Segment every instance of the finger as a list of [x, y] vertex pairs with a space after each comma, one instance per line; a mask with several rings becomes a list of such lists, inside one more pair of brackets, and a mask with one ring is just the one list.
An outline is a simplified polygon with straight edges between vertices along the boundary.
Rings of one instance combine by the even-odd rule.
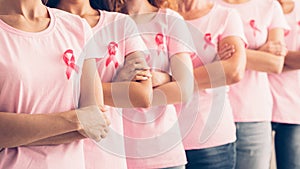
[[134, 80], [137, 81], [144, 81], [149, 79], [149, 77], [143, 76], [135, 76]]
[[109, 132], [109, 127], [105, 128], [104, 127], [104, 132], [107, 133]]
[[109, 126], [111, 124], [110, 121], [104, 113], [102, 115], [105, 122], [106, 126]]
[[107, 135], [107, 133], [103, 133], [100, 135], [101, 139], [104, 139]]
[[107, 110], [104, 106], [100, 105], [98, 106], [101, 112], [106, 112]]
[[152, 73], [151, 75], [150, 71], [140, 70], [136, 70], [136, 75], [148, 77], [150, 77], [148, 78], [152, 77]]

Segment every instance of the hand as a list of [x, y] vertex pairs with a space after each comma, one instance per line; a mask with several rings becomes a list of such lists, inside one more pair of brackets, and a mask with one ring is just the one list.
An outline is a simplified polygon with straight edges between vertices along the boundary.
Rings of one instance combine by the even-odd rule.
[[100, 111], [99, 107], [95, 105], [91, 106], [90, 106], [82, 108], [76, 110], [77, 116], [78, 119], [81, 125], [81, 129], [78, 132], [84, 136], [92, 139], [96, 141], [100, 141], [101, 139], [106, 137], [109, 129], [108, 127], [110, 124], [109, 120], [107, 118], [104, 113]]
[[218, 49], [218, 52], [219, 60], [225, 60], [231, 58], [233, 54], [235, 51], [234, 45], [230, 45], [226, 44], [224, 45]]
[[285, 45], [280, 42], [276, 41], [268, 41], [268, 42], [261, 46], [259, 49], [261, 51], [267, 52], [278, 56], [286, 56], [286, 55], [288, 51]]
[[166, 73], [159, 71], [151, 71], [152, 77], [152, 84], [153, 88], [154, 88], [169, 82], [171, 81], [171, 78], [169, 74], [167, 73]]
[[131, 81], [148, 80], [151, 76], [151, 74], [149, 70], [150, 69], [147, 64], [144, 57], [142, 57], [138, 55], [131, 55], [127, 56], [123, 67], [120, 69], [114, 79], [114, 81], [118, 82], [123, 81]]

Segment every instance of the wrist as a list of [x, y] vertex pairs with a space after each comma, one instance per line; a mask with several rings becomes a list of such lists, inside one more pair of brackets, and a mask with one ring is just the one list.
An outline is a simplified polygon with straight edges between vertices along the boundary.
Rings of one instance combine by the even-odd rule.
[[76, 111], [79, 111], [77, 110], [72, 110], [70, 111], [64, 112], [60, 114], [60, 116], [65, 122], [65, 123], [71, 131], [78, 131], [82, 129], [82, 127], [78, 118], [77, 115]]

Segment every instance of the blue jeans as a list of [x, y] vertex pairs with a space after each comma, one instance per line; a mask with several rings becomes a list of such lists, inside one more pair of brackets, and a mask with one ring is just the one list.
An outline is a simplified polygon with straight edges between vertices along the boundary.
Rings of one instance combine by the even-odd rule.
[[224, 145], [210, 148], [193, 150], [187, 150], [186, 152], [188, 163], [186, 166], [186, 169], [234, 169], [235, 161], [235, 154], [234, 143]]
[[300, 169], [300, 125], [292, 124], [272, 123], [273, 130], [275, 131], [275, 145], [276, 157], [277, 169]]
[[272, 148], [272, 135], [271, 122], [239, 122], [235, 124], [237, 129], [236, 154], [236, 169], [269, 169], [270, 165], [271, 154]]

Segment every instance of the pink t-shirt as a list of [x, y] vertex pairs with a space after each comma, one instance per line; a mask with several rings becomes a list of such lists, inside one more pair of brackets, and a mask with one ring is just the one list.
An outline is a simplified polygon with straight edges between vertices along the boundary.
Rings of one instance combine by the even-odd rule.
[[[92, 32], [86, 21], [69, 13], [54, 9], [48, 9], [51, 18], [50, 25], [43, 31], [36, 33], [25, 32], [12, 27], [0, 20], [1, 57], [0, 62], [0, 111], [30, 114], [44, 114], [68, 111], [77, 108], [79, 99], [81, 70], [85, 56], [93, 56], [83, 51], [84, 46], [88, 41]], [[11, 148], [7, 148], [0, 152], [0, 168], [7, 169], [17, 169], [21, 168], [40, 169], [51, 169], [55, 168], [66, 169], [85, 169], [83, 146], [83, 141], [75, 141], [71, 143], [54, 146], [31, 146]]]
[[[244, 78], [238, 83], [230, 86], [229, 96], [234, 115], [235, 121], [238, 122], [271, 121], [273, 103], [268, 80], [267, 73], [250, 70], [246, 70]], [[230, 8], [236, 9], [239, 13], [241, 17], [243, 22], [245, 35], [247, 39], [249, 49], [256, 49], [263, 45], [267, 41], [268, 31], [272, 29], [277, 28], [289, 29], [284, 17], [282, 10], [278, 2], [273, 0], [251, 0], [247, 2], [239, 4], [233, 4], [227, 3], [222, 0], [215, 0], [220, 4]]]
[[[273, 117], [272, 121], [277, 122], [283, 123], [300, 124], [300, 116], [299, 112], [300, 108], [300, 70], [295, 70], [293, 71], [285, 72], [279, 75], [271, 74], [270, 73], [269, 78], [274, 105], [273, 106]], [[285, 41], [288, 49], [291, 51], [300, 51], [300, 3], [299, 1], [295, 1], [295, 6], [294, 10], [290, 13], [285, 15], [288, 22], [291, 28], [289, 32], [285, 37]]]
[[[134, 21], [128, 16], [123, 14], [112, 12], [100, 11], [100, 19], [97, 24], [93, 29], [95, 42], [100, 50], [98, 54], [101, 58], [97, 60], [98, 72], [101, 78], [102, 82], [112, 82], [113, 78], [118, 70], [123, 67], [126, 55], [136, 51], [146, 51], [147, 49], [142, 39], [139, 35], [137, 27]], [[91, 140], [86, 140], [84, 145], [86, 164], [87, 169], [105, 168], [110, 169], [118, 169], [127, 168], [124, 145], [123, 128], [122, 113], [121, 109], [107, 106], [107, 110], [106, 114], [111, 121], [110, 130], [106, 138], [102, 140], [97, 144]]]
[[[181, 109], [182, 116], [188, 116], [187, 114], [194, 113], [194, 116], [190, 115], [190, 117], [183, 118], [185, 123], [180, 125], [182, 133], [184, 146], [186, 150], [207, 148], [227, 144], [235, 141], [236, 137], [235, 132], [236, 131], [231, 108], [227, 92], [228, 92], [228, 86], [218, 87], [219, 88], [208, 89], [197, 92], [195, 92], [193, 97], [190, 102], [183, 106]], [[197, 19], [187, 21], [190, 25], [190, 29], [193, 35], [194, 43], [197, 49], [198, 57], [193, 59], [194, 66], [196, 67], [202, 66], [197, 64], [200, 59], [203, 64], [213, 63], [217, 56], [217, 48], [219, 41], [226, 37], [233, 36], [240, 38], [246, 42], [243, 29], [243, 25], [240, 17], [236, 11], [228, 8], [222, 7], [215, 3], [209, 13], [202, 17]], [[193, 106], [195, 110], [188, 110]], [[208, 48], [209, 45], [212, 48]]]
[[[174, 105], [169, 105], [165, 106], [158, 106], [147, 109], [123, 109], [123, 117], [127, 162], [128, 168], [138, 168], [142, 169], [147, 168], [162, 168], [182, 165], [186, 164], [186, 160], [184, 148], [182, 144], [176, 111]], [[147, 61], [150, 67], [154, 69], [158, 69], [163, 71], [172, 73], [170, 70], [170, 58], [175, 54], [182, 52], [191, 52], [193, 48], [191, 44], [192, 42], [189, 32], [182, 17], [175, 12], [169, 9], [160, 9], [149, 23], [142, 24], [138, 24], [138, 27], [144, 41], [149, 50], [150, 55], [147, 57]]]

